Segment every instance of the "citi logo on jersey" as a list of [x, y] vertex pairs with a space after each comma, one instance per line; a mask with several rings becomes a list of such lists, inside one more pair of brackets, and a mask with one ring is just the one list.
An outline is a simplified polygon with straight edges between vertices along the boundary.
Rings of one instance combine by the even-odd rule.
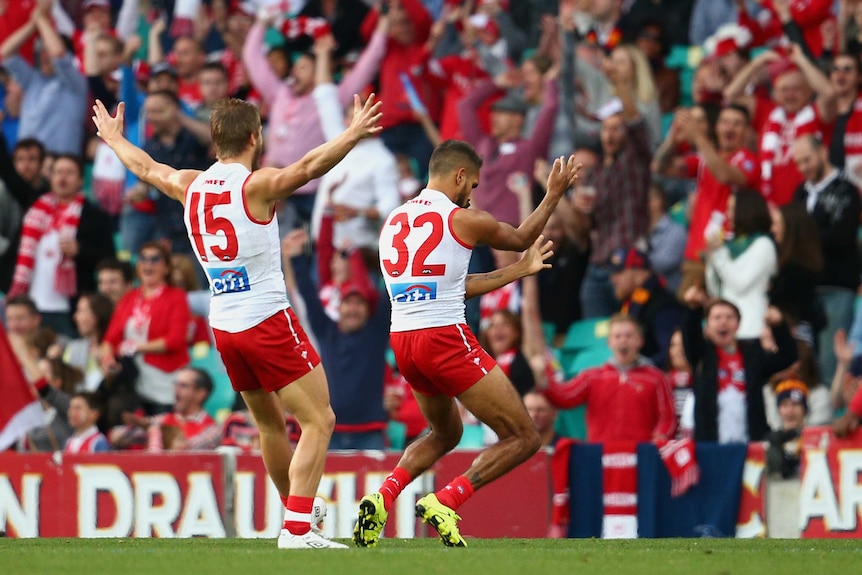
[[211, 289], [213, 296], [228, 293], [236, 293], [250, 291], [250, 284], [247, 272], [244, 266], [229, 268], [208, 268], [207, 271], [211, 279]]
[[396, 302], [414, 302], [435, 300], [437, 293], [437, 282], [428, 282], [423, 284], [409, 283], [391, 284], [392, 300]]

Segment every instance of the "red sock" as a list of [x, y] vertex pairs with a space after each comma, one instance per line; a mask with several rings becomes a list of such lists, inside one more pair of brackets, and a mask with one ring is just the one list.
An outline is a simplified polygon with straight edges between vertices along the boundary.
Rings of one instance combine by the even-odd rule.
[[461, 475], [452, 480], [449, 484], [435, 493], [440, 503], [454, 510], [461, 506], [474, 492], [473, 486], [465, 476]]
[[289, 496], [286, 500], [281, 498], [286, 507], [285, 518], [283, 528], [295, 535], [303, 535], [309, 532], [311, 528], [310, 523], [314, 497]]
[[379, 491], [383, 495], [384, 503], [384, 508], [388, 511], [397, 497], [412, 480], [411, 476], [404, 468], [396, 467], [385, 479]]

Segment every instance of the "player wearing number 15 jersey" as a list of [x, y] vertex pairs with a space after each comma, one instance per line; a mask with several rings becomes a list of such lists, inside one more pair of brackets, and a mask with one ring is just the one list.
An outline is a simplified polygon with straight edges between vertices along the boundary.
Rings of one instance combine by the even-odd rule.
[[[345, 156], [360, 140], [379, 132], [380, 106], [372, 95], [364, 105], [355, 96], [353, 120], [344, 133], [284, 169], [258, 168], [263, 139], [258, 108], [239, 99], [220, 100], [212, 110], [211, 127], [217, 162], [206, 171], [178, 170], [158, 163], [123, 137], [124, 104], [120, 103], [116, 117], [111, 117], [98, 99], [94, 108], [94, 119], [99, 135], [115, 152], [121, 160], [138, 178], [184, 204], [184, 218], [195, 254], [211, 281], [210, 323], [234, 389], [241, 393], [259, 428], [263, 461], [285, 504], [285, 521], [277, 545], [282, 549], [346, 548], [311, 531], [313, 501], [323, 470], [335, 417], [329, 402], [328, 384], [317, 354], [289, 306], [280, 265], [278, 223], [273, 219], [275, 203], [312, 179], [320, 177]], [[286, 435], [284, 409], [294, 414], [303, 431], [293, 454]]]
[[392, 503], [405, 486], [458, 444], [462, 433], [461, 420], [453, 398], [457, 397], [474, 415], [494, 430], [501, 441], [484, 451], [466, 472], [438, 491], [418, 500], [415, 515], [433, 526], [446, 546], [465, 546], [458, 529], [456, 509], [478, 489], [517, 466], [538, 450], [541, 440], [515, 388], [494, 361], [481, 347], [465, 322], [465, 298], [481, 295], [523, 276], [504, 273], [509, 268], [475, 276], [466, 275], [472, 247], [479, 242], [501, 250], [525, 251], [535, 242], [562, 195], [578, 177], [573, 157], [556, 159], [548, 180], [548, 192], [538, 207], [517, 228], [496, 221], [489, 213], [468, 208], [472, 191], [478, 184], [482, 160], [468, 143], [450, 140], [439, 145], [431, 155], [428, 188], [389, 215], [380, 234], [380, 262], [392, 305], [391, 342], [400, 372], [412, 387], [431, 431], [410, 445], [379, 491], [362, 498], [353, 540], [357, 546], [376, 546]]

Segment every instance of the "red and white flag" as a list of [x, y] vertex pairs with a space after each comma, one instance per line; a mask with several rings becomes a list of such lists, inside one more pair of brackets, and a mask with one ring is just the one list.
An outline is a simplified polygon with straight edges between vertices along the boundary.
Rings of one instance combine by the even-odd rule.
[[26, 433], [32, 429], [45, 425], [44, 413], [39, 401], [35, 399], [24, 373], [12, 349], [5, 331], [0, 328], [0, 399], [0, 451], [4, 451]]

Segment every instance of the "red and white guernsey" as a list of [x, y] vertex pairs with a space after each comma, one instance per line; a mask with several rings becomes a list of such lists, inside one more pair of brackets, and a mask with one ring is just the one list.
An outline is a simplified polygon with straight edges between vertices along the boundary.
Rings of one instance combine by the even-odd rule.
[[380, 262], [391, 304], [391, 332], [400, 332], [465, 323], [465, 302], [466, 278], [472, 248], [455, 235], [451, 228], [452, 215], [460, 208], [443, 193], [435, 190], [425, 189], [418, 196], [391, 212], [382, 228], [379, 243]]
[[211, 296], [209, 320], [211, 327], [223, 331], [235, 333], [251, 328], [280, 311], [289, 307], [280, 260], [280, 245], [277, 221], [272, 217], [266, 222], [255, 220], [248, 211], [245, 201], [244, 186], [252, 172], [239, 163], [225, 164], [218, 162], [197, 177], [187, 188], [184, 211], [184, 219], [193, 250], [209, 279]]

